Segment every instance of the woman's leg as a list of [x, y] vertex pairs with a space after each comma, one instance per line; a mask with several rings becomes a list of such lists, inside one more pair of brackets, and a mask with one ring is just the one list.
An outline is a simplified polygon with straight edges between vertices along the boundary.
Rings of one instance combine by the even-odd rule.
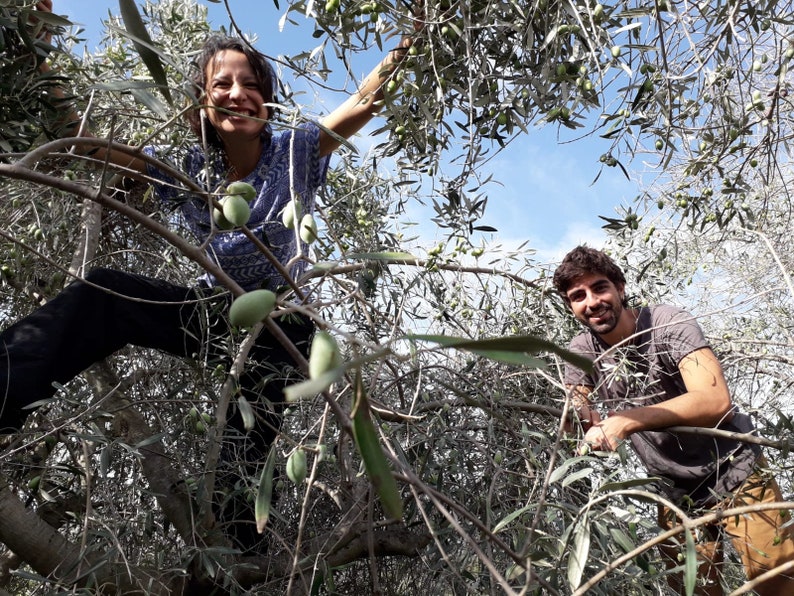
[[[283, 388], [302, 379], [291, 356], [272, 334], [263, 329], [251, 351], [240, 381], [240, 391], [255, 411], [256, 427], [250, 431], [246, 431], [236, 403], [232, 403], [221, 459], [222, 468], [218, 472], [218, 487], [233, 494], [223, 508], [218, 511], [219, 521], [224, 524], [226, 533], [232, 537], [242, 550], [264, 547], [267, 543], [256, 532], [252, 501], [234, 485], [242, 478], [256, 478], [261, 471], [269, 449], [280, 429], [284, 404]], [[279, 319], [278, 325], [304, 355], [308, 354], [309, 343], [314, 327], [308, 320], [293, 316], [290, 320]]]
[[94, 269], [83, 279], [71, 283], [56, 297], [0, 334], [0, 433], [19, 430], [29, 412], [22, 409], [29, 404], [52, 396], [55, 390], [52, 383], [66, 383], [91, 365], [128, 344], [161, 349], [178, 355], [189, 355], [199, 351], [200, 337], [185, 328], [197, 322], [196, 291], [147, 277], [106, 269]]

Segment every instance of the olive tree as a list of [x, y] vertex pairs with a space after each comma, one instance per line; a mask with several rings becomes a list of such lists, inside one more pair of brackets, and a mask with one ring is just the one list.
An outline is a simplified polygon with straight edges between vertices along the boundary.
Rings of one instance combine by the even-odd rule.
[[[787, 185], [789, 6], [739, 3], [503, 1], [416, 3], [327, 1], [281, 3], [286, 23], [299, 14], [312, 17], [319, 46], [296, 57], [277, 57], [283, 82], [279, 127], [308, 111], [293, 96], [290, 81], [299, 74], [320, 84], [331, 62], [343, 69], [359, 51], [390, 47], [401, 33], [412, 33], [416, 42], [387, 86], [377, 144], [369, 155], [346, 149], [335, 163], [319, 199], [320, 229], [308, 258], [314, 266], [300, 283], [312, 289], [312, 301], [301, 306], [340, 346], [339, 360], [322, 376], [291, 386], [282, 431], [254, 475], [244, 463], [224, 498], [242, 495], [251, 506], [239, 515], [262, 530], [262, 552], [241, 556], [212, 512], [219, 443], [229, 411], [247, 406], [233, 394], [232, 371], [136, 348], [128, 348], [61, 388], [7, 444], [2, 471], [0, 541], [7, 545], [0, 577], [17, 592], [36, 589], [170, 593], [270, 591], [289, 593], [590, 593], [664, 593], [666, 572], [652, 547], [659, 533], [649, 512], [658, 499], [627, 450], [608, 458], [576, 454], [577, 436], [561, 432], [568, 408], [561, 380], [565, 344], [578, 329], [549, 287], [549, 267], [536, 261], [529, 245], [512, 252], [483, 247], [489, 180], [482, 174], [486, 161], [536, 124], [559, 127], [561, 136], [601, 135], [610, 149], [593, 159], [602, 166], [658, 176], [633, 206], [606, 220], [615, 254], [626, 266], [643, 299], [696, 299], [709, 333], [718, 341], [739, 399], [759, 415], [770, 442], [785, 447], [790, 415], [776, 393], [788, 387]], [[29, 20], [30, 2], [2, 8], [4, 99], [1, 176], [6, 224], [0, 233], [4, 326], [56, 294], [63, 284], [99, 264], [189, 283], [210, 262], [155, 201], [147, 184], [126, 184], [113, 168], [70, 146], [114, 141], [177, 147], [191, 142], [181, 118], [187, 65], [210, 29], [204, 9], [190, 0], [167, 0], [140, 6], [121, 1], [124, 16], [111, 18], [98, 54], [77, 56], [66, 33], [50, 47], [36, 29], [68, 25], [58, 16]], [[95, 140], [60, 139], [58, 112], [70, 101], [90, 123]], [[404, 208], [413, 201], [432, 205], [441, 241], [417, 236]], [[243, 354], [253, 330], [223, 337], [231, 355]], [[752, 299], [776, 314], [775, 318], [725, 306]], [[700, 290], [719, 271], [743, 282]], [[742, 585], [735, 565], [725, 573], [725, 585]], [[38, 64], [49, 54], [56, 68], [42, 75]], [[66, 100], [52, 99], [53, 83], [66, 90]], [[277, 317], [292, 306], [280, 300]]]

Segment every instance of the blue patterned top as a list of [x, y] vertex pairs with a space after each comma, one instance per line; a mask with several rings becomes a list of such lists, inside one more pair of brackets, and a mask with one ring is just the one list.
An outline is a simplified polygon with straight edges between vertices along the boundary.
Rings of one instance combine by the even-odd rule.
[[[294, 191], [301, 201], [304, 213], [313, 213], [316, 191], [324, 183], [329, 159], [319, 155], [319, 127], [312, 122], [274, 135], [269, 145], [264, 147], [259, 161], [252, 173], [242, 179], [259, 191], [256, 198], [250, 202], [251, 215], [247, 226], [273, 253], [284, 265], [298, 253], [295, 231], [285, 227], [281, 220], [281, 212], [291, 199], [290, 174]], [[216, 229], [216, 234], [209, 240], [207, 251], [220, 267], [246, 291], [262, 288], [274, 290], [285, 283], [284, 279], [261, 252], [238, 230], [224, 231]], [[147, 173], [160, 182], [155, 184], [155, 193], [168, 206], [176, 205], [183, 222], [202, 243], [209, 237], [211, 211], [205, 198], [187, 192], [178, 185], [172, 177], [150, 165]], [[175, 160], [175, 168], [183, 171], [205, 189], [222, 193], [227, 183], [225, 166], [220, 158], [215, 158], [209, 168], [209, 183], [205, 172], [206, 155], [199, 145], [190, 148]], [[302, 258], [290, 268], [291, 277], [296, 278], [305, 271], [307, 264]], [[145, 153], [164, 159], [165, 147], [145, 147]], [[217, 285], [217, 280], [207, 272], [201, 279], [212, 286]]]

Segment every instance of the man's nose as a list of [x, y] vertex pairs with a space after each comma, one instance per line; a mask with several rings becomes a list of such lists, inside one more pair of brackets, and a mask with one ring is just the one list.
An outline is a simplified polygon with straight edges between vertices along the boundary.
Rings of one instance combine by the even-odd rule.
[[588, 291], [585, 296], [585, 304], [587, 309], [591, 309], [599, 304], [599, 300], [596, 294], [592, 292]]

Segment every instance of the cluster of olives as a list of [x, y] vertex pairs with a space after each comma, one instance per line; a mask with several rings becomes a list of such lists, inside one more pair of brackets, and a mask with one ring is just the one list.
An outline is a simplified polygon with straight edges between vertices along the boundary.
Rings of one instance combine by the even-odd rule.
[[293, 230], [298, 226], [300, 238], [309, 245], [317, 239], [318, 229], [314, 218], [311, 213], [303, 214], [303, 208], [301, 202], [294, 198], [281, 212], [283, 225], [287, 228]]
[[213, 219], [220, 229], [227, 230], [246, 225], [250, 217], [251, 212], [249, 204], [256, 196], [256, 189], [251, 185], [241, 181], [235, 181], [228, 185], [226, 189], [226, 193], [219, 203], [221, 207], [213, 209]]

